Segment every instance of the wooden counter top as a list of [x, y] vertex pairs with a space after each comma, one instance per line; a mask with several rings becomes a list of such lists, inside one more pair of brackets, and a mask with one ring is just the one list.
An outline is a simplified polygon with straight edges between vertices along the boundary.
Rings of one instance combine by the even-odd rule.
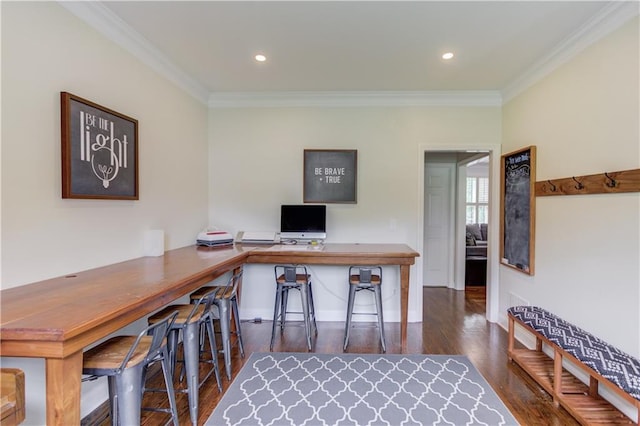
[[[1, 291], [0, 309], [2, 356], [25, 356], [14, 352], [7, 342], [15, 340], [24, 341], [69, 342], [87, 333], [95, 334], [95, 329], [109, 322], [113, 331], [130, 323], [188, 293], [214, 278], [244, 263], [248, 252], [241, 247], [212, 248], [189, 246], [183, 248], [167, 251], [164, 256], [139, 258]], [[89, 343], [96, 340], [96, 335], [88, 337]], [[38, 356], [38, 348], [34, 347], [34, 356]], [[87, 345], [84, 338], [80, 345]], [[66, 349], [78, 350], [74, 347]]]

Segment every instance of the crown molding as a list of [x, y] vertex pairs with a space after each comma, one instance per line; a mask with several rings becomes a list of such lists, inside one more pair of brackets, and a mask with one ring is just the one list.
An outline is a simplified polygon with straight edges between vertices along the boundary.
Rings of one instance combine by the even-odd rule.
[[107, 38], [122, 47], [151, 68], [171, 81], [202, 103], [206, 105], [209, 97], [209, 90], [175, 65], [163, 53], [116, 15], [98, 1], [64, 1], [58, 0], [59, 4], [76, 16], [101, 33]]
[[502, 102], [500, 93], [496, 91], [386, 91], [380, 92], [358, 91], [332, 91], [330, 92], [220, 92], [211, 94], [208, 105], [211, 108], [283, 107], [404, 107], [427, 106], [464, 106], [487, 107], [501, 106]]
[[421, 106], [471, 106], [482, 107], [501, 106], [539, 81], [586, 48], [601, 39], [639, 14], [640, 3], [636, 1], [612, 1], [587, 23], [526, 72], [500, 91], [405, 91], [373, 92], [364, 91], [296, 92], [210, 92], [206, 87], [179, 68], [163, 53], [107, 8], [99, 1], [67, 1], [58, 0], [59, 4], [156, 71], [174, 83], [202, 103], [211, 108], [274, 107], [378, 107], [393, 106], [398, 107]]
[[545, 77], [588, 47], [622, 26], [631, 19], [639, 15], [640, 3], [636, 1], [615, 1], [608, 4], [596, 15], [592, 19], [557, 46], [546, 56], [537, 62], [527, 71], [511, 83], [501, 91], [503, 102], [506, 103]]

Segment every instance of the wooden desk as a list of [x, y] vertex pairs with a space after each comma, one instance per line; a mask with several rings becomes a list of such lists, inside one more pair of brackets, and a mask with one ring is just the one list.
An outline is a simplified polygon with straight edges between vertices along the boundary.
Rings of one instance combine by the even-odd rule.
[[246, 263], [301, 263], [335, 265], [366, 264], [399, 265], [401, 281], [401, 348], [406, 349], [406, 339], [409, 283], [409, 269], [418, 254], [404, 244], [329, 244], [321, 251], [282, 251], [238, 245], [225, 248], [207, 248], [191, 246], [168, 251], [162, 257], [145, 257], [1, 291], [0, 356], [45, 358], [47, 397], [47, 425], [80, 425], [80, 408], [82, 357], [83, 348], [187, 294], [213, 279]]
[[257, 248], [249, 253], [247, 263], [266, 263], [270, 264], [289, 263], [331, 265], [398, 265], [400, 269], [401, 346], [404, 352], [406, 348], [408, 309], [408, 300], [410, 277], [410, 266], [415, 263], [415, 257], [420, 255], [405, 244], [325, 244], [322, 250], [297, 250], [295, 246], [284, 250], [278, 250], [278, 246]]

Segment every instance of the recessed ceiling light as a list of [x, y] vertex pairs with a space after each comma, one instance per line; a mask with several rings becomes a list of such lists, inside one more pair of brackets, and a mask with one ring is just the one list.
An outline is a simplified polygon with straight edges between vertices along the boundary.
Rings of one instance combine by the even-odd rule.
[[254, 56], [255, 60], [259, 62], [263, 62], [266, 61], [266, 56], [262, 54], [258, 54]]
[[446, 60], [452, 59], [454, 56], [455, 55], [451, 52], [447, 52], [442, 55], [442, 58]]

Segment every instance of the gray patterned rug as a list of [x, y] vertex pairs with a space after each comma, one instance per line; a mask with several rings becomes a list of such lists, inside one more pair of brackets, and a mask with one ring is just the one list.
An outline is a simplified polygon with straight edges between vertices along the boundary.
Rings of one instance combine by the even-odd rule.
[[359, 425], [518, 425], [516, 420], [466, 356], [430, 355], [380, 355], [289, 353], [253, 353], [242, 368], [206, 423], [210, 426], [233, 425], [272, 426]]

